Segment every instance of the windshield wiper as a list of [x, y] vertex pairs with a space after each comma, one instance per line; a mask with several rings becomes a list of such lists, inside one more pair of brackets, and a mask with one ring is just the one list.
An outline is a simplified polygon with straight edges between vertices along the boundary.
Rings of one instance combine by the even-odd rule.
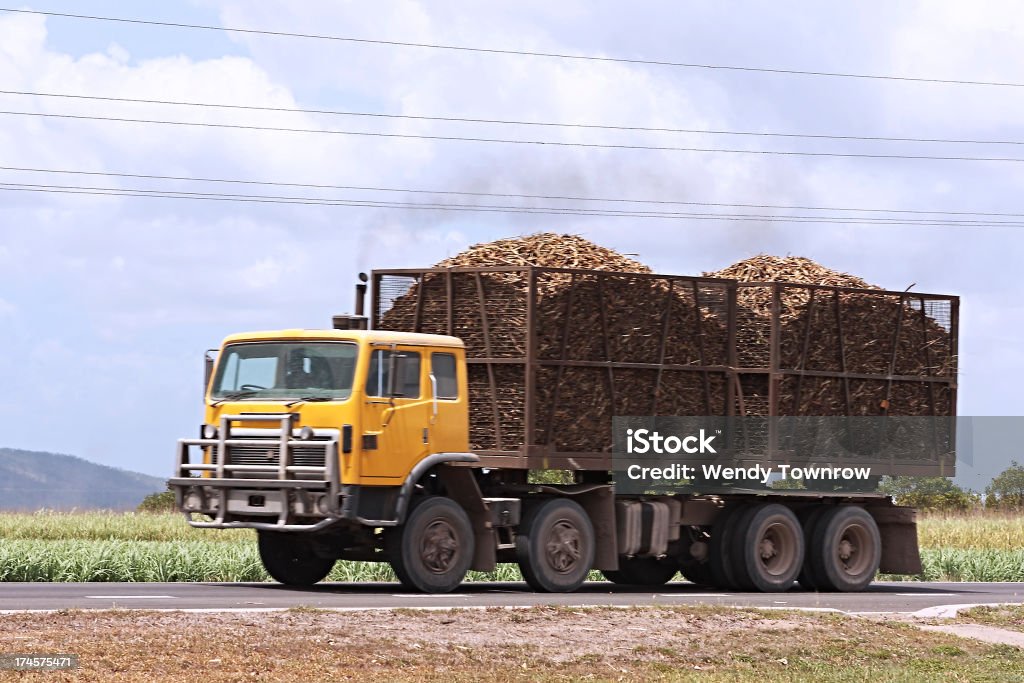
[[285, 404], [285, 407], [290, 407], [299, 403], [312, 402], [324, 402], [334, 400], [334, 397], [322, 396], [308, 396], [306, 397], [302, 397], [292, 400]]
[[240, 391], [232, 392], [224, 395], [224, 399], [231, 400], [236, 400], [242, 398], [249, 397], [255, 395], [260, 392], [256, 390], [242, 390]]
[[253, 390], [245, 390], [243, 391], [238, 391], [225, 394], [213, 402], [212, 406], [217, 406], [226, 401], [237, 400], [239, 399], [253, 396], [259, 393], [259, 391]]

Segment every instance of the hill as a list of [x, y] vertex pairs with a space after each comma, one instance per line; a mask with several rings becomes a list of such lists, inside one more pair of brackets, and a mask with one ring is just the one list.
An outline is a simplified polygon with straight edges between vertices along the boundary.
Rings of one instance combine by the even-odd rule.
[[94, 463], [75, 456], [51, 453], [0, 448], [0, 511], [32, 511], [42, 508], [61, 510], [76, 509], [105, 509], [120, 510], [133, 509], [149, 494], [165, 490], [165, 481], [160, 478]]

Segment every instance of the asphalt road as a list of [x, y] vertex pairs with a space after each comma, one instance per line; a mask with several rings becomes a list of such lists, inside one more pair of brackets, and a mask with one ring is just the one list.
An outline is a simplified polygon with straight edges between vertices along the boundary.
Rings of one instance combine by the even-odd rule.
[[864, 593], [846, 594], [805, 592], [797, 589], [784, 593], [767, 594], [712, 591], [683, 582], [660, 587], [656, 591], [593, 582], [570, 594], [544, 594], [527, 591], [522, 583], [466, 583], [456, 594], [426, 595], [405, 592], [399, 584], [377, 583], [323, 583], [310, 588], [297, 589], [271, 583], [0, 583], [0, 612], [29, 610], [96, 609], [257, 610], [293, 608], [298, 606], [335, 609], [452, 608], [519, 607], [549, 605], [572, 606], [707, 605], [752, 607], [829, 609], [852, 613], [915, 613], [951, 605], [1010, 603], [1024, 603], [1024, 583], [875, 583]]

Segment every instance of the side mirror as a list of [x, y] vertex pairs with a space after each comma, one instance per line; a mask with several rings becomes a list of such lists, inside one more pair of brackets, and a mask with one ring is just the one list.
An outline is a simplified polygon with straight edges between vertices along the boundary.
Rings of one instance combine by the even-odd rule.
[[217, 349], [208, 349], [204, 355], [204, 382], [203, 387], [204, 397], [209, 387], [210, 382], [212, 375], [214, 366], [219, 350]]

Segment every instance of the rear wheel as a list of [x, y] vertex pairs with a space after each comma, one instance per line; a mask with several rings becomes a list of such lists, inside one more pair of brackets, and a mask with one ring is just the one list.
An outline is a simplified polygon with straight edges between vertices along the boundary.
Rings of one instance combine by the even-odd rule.
[[813, 552], [812, 551], [814, 534], [817, 524], [823, 515], [832, 508], [822, 505], [818, 505], [807, 509], [800, 515], [802, 528], [805, 544], [805, 555], [802, 567], [797, 580], [804, 589], [811, 591], [818, 591], [823, 582], [817, 575], [812, 563]]
[[595, 550], [595, 534], [589, 518], [581, 506], [573, 501], [561, 497], [547, 501], [534, 508], [525, 517], [516, 540], [516, 553], [519, 566], [526, 581], [534, 590], [546, 592], [570, 592], [576, 590], [584, 582], [593, 563]]
[[765, 592], [778, 592], [790, 589], [801, 569], [804, 557], [804, 541], [802, 528], [795, 514], [788, 508], [779, 504], [763, 504], [751, 507], [738, 518], [733, 536], [733, 549], [732, 556], [736, 583], [740, 588]]
[[334, 559], [321, 557], [315, 551], [313, 539], [304, 534], [259, 530], [258, 535], [258, 548], [262, 564], [272, 578], [282, 584], [296, 586], [310, 586], [322, 580], [329, 574], [335, 563]]
[[610, 581], [617, 584], [628, 585], [657, 586], [665, 584], [675, 576], [678, 570], [678, 565], [672, 560], [661, 560], [651, 557], [636, 557], [632, 558], [619, 558], [619, 570], [602, 570], [602, 574]]
[[427, 593], [444, 593], [453, 591], [461, 584], [471, 563], [474, 550], [474, 538], [470, 521], [465, 511], [449, 498], [436, 496], [423, 499], [413, 508], [403, 525], [390, 529], [385, 537], [386, 549], [391, 565], [402, 584], [411, 589]]
[[728, 590], [734, 590], [738, 589], [735, 570], [735, 562], [732, 551], [733, 539], [738, 519], [746, 509], [745, 504], [724, 510], [712, 527], [708, 563], [712, 581], [715, 586]]
[[867, 587], [875, 577], [880, 563], [881, 549], [880, 536], [876, 523], [869, 513], [862, 508], [850, 505], [844, 505], [832, 509], [822, 515], [815, 526], [810, 546], [811, 564], [813, 579], [819, 583], [819, 590], [850, 592], [860, 591]]

